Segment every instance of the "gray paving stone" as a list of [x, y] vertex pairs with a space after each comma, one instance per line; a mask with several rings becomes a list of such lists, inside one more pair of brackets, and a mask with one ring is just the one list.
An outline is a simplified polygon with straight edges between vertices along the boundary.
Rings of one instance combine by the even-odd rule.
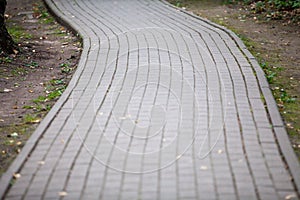
[[[176, 11], [168, 4], [157, 0], [129, 1], [71, 1], [45, 0], [54, 13], [82, 35], [84, 48], [78, 68], [65, 94], [37, 132], [41, 136], [28, 141], [29, 150], [17, 158], [19, 165], [13, 167], [10, 174], [1, 179], [0, 195], [8, 199], [20, 199], [27, 192], [23, 199], [58, 199], [61, 191], [67, 189], [68, 195], [61, 199], [99, 199], [117, 199], [120, 194], [120, 199], [192, 199], [283, 199], [292, 194], [298, 195], [300, 182], [298, 177], [299, 165], [295, 164], [292, 150], [285, 140], [283, 125], [262, 70], [240, 40], [230, 31], [180, 10]], [[12, 174], [17, 171], [21, 172], [22, 177], [10, 188], [7, 187]], [[161, 113], [153, 114], [153, 105], [162, 107]], [[283, 152], [288, 165], [288, 169], [279, 152]], [[267, 110], [261, 99], [262, 94], [266, 100]], [[126, 170], [137, 174], [128, 174]], [[3, 192], [8, 188], [6, 196]]]

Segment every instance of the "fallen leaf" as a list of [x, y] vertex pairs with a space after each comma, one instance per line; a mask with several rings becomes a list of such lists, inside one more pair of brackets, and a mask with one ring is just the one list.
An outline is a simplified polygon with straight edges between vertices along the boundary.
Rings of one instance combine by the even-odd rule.
[[203, 165], [203, 166], [200, 167], [201, 170], [207, 170], [208, 168], [208, 167]]
[[18, 133], [15, 132], [9, 135], [11, 137], [18, 137]]
[[14, 173], [13, 176], [16, 180], [17, 179], [21, 177], [21, 174], [19, 173]]
[[287, 200], [296, 199], [296, 195], [295, 194], [291, 194], [289, 195], [288, 195], [284, 198]]
[[65, 191], [61, 191], [60, 193], [59, 191], [59, 196], [67, 196], [67, 192]]
[[33, 123], [38, 123], [42, 120], [40, 119], [36, 119], [29, 122]]
[[44, 165], [45, 163], [45, 161], [38, 161], [39, 166], [40, 165]]
[[14, 90], [5, 88], [3, 91], [4, 92], [12, 92]]
[[220, 148], [218, 151], [218, 154], [222, 154], [223, 152], [222, 148], [221, 150]]

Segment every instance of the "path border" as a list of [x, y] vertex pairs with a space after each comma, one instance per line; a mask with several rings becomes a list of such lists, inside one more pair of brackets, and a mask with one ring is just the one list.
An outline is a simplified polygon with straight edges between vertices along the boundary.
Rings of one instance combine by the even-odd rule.
[[27, 159], [35, 148], [38, 142], [52, 122], [54, 118], [60, 110], [67, 100], [80, 76], [76, 74], [81, 74], [85, 65], [89, 49], [90, 49], [90, 44], [85, 41], [75, 23], [70, 20], [61, 12], [59, 10], [51, 0], [42, 0], [50, 13], [51, 13], [57, 22], [71, 31], [76, 35], [80, 37], [83, 47], [77, 67], [66, 89], [58, 100], [54, 105], [29, 138], [25, 145], [9, 167], [7, 171], [0, 176], [0, 185], [1, 183], [0, 192], [0, 199], [3, 199], [11, 186], [14, 174], [19, 172], [22, 167]]
[[281, 154], [283, 159], [287, 165], [297, 192], [298, 196], [300, 196], [300, 163], [296, 156], [293, 149], [284, 124], [282, 118], [280, 114], [275, 100], [270, 88], [269, 84], [266, 79], [265, 74], [256, 59], [247, 48], [240, 38], [232, 31], [223, 26], [217, 24], [208, 20], [198, 16], [191, 12], [185, 10], [181, 8], [175, 6], [165, 0], [158, 0], [166, 5], [175, 9], [192, 17], [202, 21], [210, 25], [223, 31], [229, 35], [233, 40], [248, 60], [252, 68], [256, 74], [256, 79], [257, 79], [261, 94], [263, 94], [266, 103], [268, 116], [272, 123], [272, 128], [278, 143], [279, 150]]

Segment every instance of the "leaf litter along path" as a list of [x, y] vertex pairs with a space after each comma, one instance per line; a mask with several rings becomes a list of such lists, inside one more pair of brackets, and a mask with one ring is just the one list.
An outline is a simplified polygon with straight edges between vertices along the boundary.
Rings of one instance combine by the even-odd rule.
[[16, 55], [1, 55], [0, 60], [0, 155], [0, 173], [3, 173], [22, 148], [31, 134], [45, 115], [56, 101], [68, 83], [72, 75], [72, 70], [75, 68], [80, 56], [80, 44], [77, 38], [70, 33], [63, 27], [56, 23], [46, 10], [42, 1], [26, 0], [8, 1], [6, 14], [8, 15], [7, 26], [14, 39], [19, 45], [21, 51]]
[[[297, 160], [288, 141], [283, 124], [277, 110], [263, 73], [252, 56], [235, 36], [205, 21], [198, 19], [159, 1], [147, 0], [113, 1], [83, 0], [71, 1], [48, 0], [48, 2], [57, 15], [66, 20], [83, 35], [84, 45], [82, 56], [72, 83], [35, 133], [36, 137], [31, 139], [9, 170], [1, 179], [0, 193], [8, 199], [54, 198], [85, 199], [265, 199], [297, 199], [300, 184], [299, 167]], [[259, 90], [262, 91], [268, 107], [266, 110]], [[7, 187], [13, 178], [14, 185]]]
[[182, 0], [178, 1], [170, 0], [170, 2], [176, 5], [181, 6], [197, 15], [208, 19], [229, 28], [239, 35], [247, 45], [248, 48], [259, 61], [265, 72], [270, 83], [271, 89], [275, 95], [279, 110], [282, 116], [289, 134], [290, 140], [297, 155], [300, 161], [300, 55], [299, 51], [300, 41], [299, 11], [291, 12], [291, 17], [298, 18], [298, 21], [293, 22], [289, 17], [282, 20], [267, 20], [264, 14], [254, 13], [249, 6], [233, 5], [223, 5], [225, 1], [219, 0], [212, 1], [208, 0]]

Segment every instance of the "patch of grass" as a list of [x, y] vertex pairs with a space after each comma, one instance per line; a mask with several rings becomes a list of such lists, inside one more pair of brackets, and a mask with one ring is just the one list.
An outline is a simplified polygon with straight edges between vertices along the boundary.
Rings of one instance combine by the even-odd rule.
[[34, 107], [29, 105], [25, 105], [24, 104], [23, 109], [33, 109]]
[[55, 86], [56, 85], [61, 85], [65, 84], [65, 81], [62, 79], [53, 79], [49, 81], [51, 85]]
[[13, 38], [16, 42], [20, 42], [23, 39], [32, 39], [32, 35], [26, 32], [22, 27], [14, 25], [15, 26], [9, 26], [7, 27], [8, 31]]
[[62, 74], [63, 73], [69, 73], [73, 70], [72, 66], [71, 68], [69, 63], [63, 63], [61, 64], [60, 65]]
[[37, 113], [42, 113], [40, 112], [49, 111], [51, 109], [51, 105], [42, 103], [36, 103], [33, 105], [27, 105], [23, 106], [23, 109], [28, 109], [33, 110]]
[[32, 103], [33, 101], [34, 105], [27, 105], [22, 108], [27, 109], [32, 109], [36, 111], [37, 112], [45, 111], [49, 111], [51, 109], [51, 105], [50, 104], [46, 104], [46, 102], [52, 101], [57, 99], [61, 96], [64, 91], [66, 87], [66, 84], [64, 80], [62, 79], [51, 79], [48, 84], [47, 83], [45, 89], [46, 95], [44, 96], [40, 96], [37, 98], [32, 100]]
[[24, 123], [28, 124], [37, 123], [41, 122], [40, 121], [40, 119], [37, 115], [33, 114], [27, 114], [23, 117]]
[[53, 33], [54, 35], [61, 36], [66, 36], [67, 34], [66, 30], [62, 29], [64, 30], [56, 29], [55, 29]]
[[23, 76], [29, 73], [28, 72], [28, 71], [22, 67], [18, 67], [12, 70], [11, 71], [12, 76]]
[[265, 73], [265, 75], [267, 79], [270, 84], [274, 83], [274, 79], [275, 79], [280, 71], [282, 71], [282, 68], [280, 67], [274, 67], [270, 66], [270, 64], [263, 59], [259, 57], [258, 56], [258, 60], [260, 64], [260, 65], [264, 71]]
[[58, 89], [57, 89], [53, 91], [52, 91], [47, 95], [47, 99], [52, 100], [58, 99], [62, 94], [64, 90], [64, 88], [60, 88]]
[[1, 57], [0, 59], [0, 63], [4, 63], [5, 64], [10, 63], [14, 60], [12, 58], [7, 56], [8, 57]]
[[33, 61], [24, 65], [27, 67], [34, 68], [39, 67], [39, 64], [36, 62]]
[[278, 101], [284, 103], [295, 103], [296, 101], [296, 97], [293, 97], [289, 94], [288, 94], [286, 90], [282, 89], [281, 88], [279, 95], [278, 93], [279, 98]]
[[55, 22], [55, 20], [49, 13], [45, 7], [41, 4], [35, 4], [33, 8], [33, 9], [35, 16], [40, 19], [40, 23], [47, 24], [51, 24]]
[[49, 81], [49, 83], [46, 88], [46, 91], [48, 91], [47, 97], [49, 100], [53, 100], [56, 99], [61, 96], [64, 91], [66, 87], [66, 84], [64, 80], [62, 79], [53, 79]]
[[43, 96], [39, 96], [39, 97], [33, 100], [33, 102], [37, 104], [38, 103], [43, 103], [47, 101], [47, 97]]
[[46, 17], [48, 18], [44, 18], [40, 21], [42, 21], [42, 23], [49, 24], [54, 23], [52, 22], [56, 22], [55, 21], [53, 17]]

